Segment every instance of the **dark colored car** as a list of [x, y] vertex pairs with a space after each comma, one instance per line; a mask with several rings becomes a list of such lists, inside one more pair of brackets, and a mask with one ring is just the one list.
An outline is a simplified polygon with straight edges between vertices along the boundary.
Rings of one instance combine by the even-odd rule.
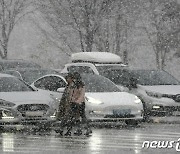
[[13, 69], [22, 68], [41, 68], [41, 66], [33, 62], [32, 62], [25, 60], [0, 60], [0, 71], [5, 70]]
[[151, 115], [156, 116], [179, 116], [180, 114], [180, 83], [177, 79], [167, 72], [162, 70], [149, 70], [145, 69], [119, 68], [113, 68], [109, 69], [103, 70], [105, 71], [100, 74], [108, 78], [116, 84], [116, 85], [123, 86], [127, 87], [131, 93], [135, 94], [141, 98], [141, 99], [144, 103], [145, 112], [147, 116]]

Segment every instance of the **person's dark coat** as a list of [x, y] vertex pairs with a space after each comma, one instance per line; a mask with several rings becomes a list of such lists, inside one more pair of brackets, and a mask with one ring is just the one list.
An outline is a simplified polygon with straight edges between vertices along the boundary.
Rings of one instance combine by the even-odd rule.
[[60, 121], [64, 120], [65, 118], [69, 117], [70, 111], [70, 103], [68, 101], [68, 91], [67, 93], [68, 87], [66, 87], [63, 94], [59, 104], [58, 113], [57, 111], [56, 119]]

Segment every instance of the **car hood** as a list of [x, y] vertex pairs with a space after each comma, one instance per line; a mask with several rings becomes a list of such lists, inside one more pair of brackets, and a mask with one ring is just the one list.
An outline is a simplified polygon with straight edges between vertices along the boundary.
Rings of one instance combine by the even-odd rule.
[[48, 103], [53, 101], [52, 100], [50, 97], [43, 94], [37, 91], [33, 91], [35, 92], [1, 92], [0, 95], [0, 99], [1, 99], [11, 102], [15, 103], [16, 105], [23, 104], [34, 104], [32, 103], [41, 104], [50, 104]]
[[125, 92], [100, 92], [98, 93], [86, 93], [86, 97], [91, 97], [102, 102], [103, 103], [107, 103], [105, 104], [109, 103], [109, 105], [113, 105], [111, 104], [116, 105], [120, 104], [123, 105], [129, 105], [127, 104], [131, 105], [136, 103], [134, 103], [135, 99], [135, 95], [133, 94], [132, 94]]
[[180, 94], [180, 85], [162, 85], [150, 86], [146, 86], [138, 85], [138, 87], [146, 91], [153, 92], [155, 92], [163, 94], [174, 94], [172, 95], [176, 94]]

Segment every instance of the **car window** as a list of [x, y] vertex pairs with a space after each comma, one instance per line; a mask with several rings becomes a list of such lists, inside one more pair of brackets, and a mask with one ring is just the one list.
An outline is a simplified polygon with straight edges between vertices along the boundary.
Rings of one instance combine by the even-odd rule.
[[68, 67], [67, 68], [68, 72], [79, 72], [81, 74], [85, 74], [83, 73], [87, 74], [85, 73], [90, 74], [94, 74], [94, 71], [88, 66], [70, 66]]
[[19, 71], [21, 72], [21, 75], [24, 81], [30, 84], [32, 83], [39, 78], [45, 75], [50, 74], [59, 74], [57, 71], [49, 69], [27, 69]]
[[54, 76], [47, 76], [45, 77], [44, 77], [38, 80], [34, 83], [34, 86], [40, 89], [48, 90], [53, 91], [57, 91], [58, 88], [64, 88], [66, 85], [66, 83], [62, 78]]
[[107, 70], [109, 71], [105, 71], [103, 72], [103, 76], [104, 76], [108, 78], [116, 84], [119, 85], [127, 86], [126, 87], [130, 85], [130, 81], [131, 75], [127, 70]]
[[138, 84], [143, 85], [179, 85], [180, 83], [180, 82], [171, 75], [164, 71], [156, 70], [128, 70], [124, 69], [124, 70], [119, 69], [117, 70], [108, 70], [103, 72], [103, 76], [107, 77], [108, 78], [116, 84], [120, 84], [124, 86], [128, 86], [131, 84], [131, 80], [132, 78], [136, 80]]
[[101, 76], [87, 75], [89, 76], [85, 75], [85, 77], [83, 74], [82, 79], [83, 77], [83, 83], [84, 81], [85, 85], [86, 92], [120, 92], [121, 90], [112, 82], [106, 78]]
[[34, 91], [30, 86], [26, 84], [22, 81], [15, 77], [1, 77], [0, 80], [0, 92], [6, 92], [21, 91]]
[[132, 72], [133, 76], [137, 79], [137, 83], [143, 85], [180, 85], [180, 82], [174, 77], [168, 73], [164, 71], [160, 70], [133, 70]]

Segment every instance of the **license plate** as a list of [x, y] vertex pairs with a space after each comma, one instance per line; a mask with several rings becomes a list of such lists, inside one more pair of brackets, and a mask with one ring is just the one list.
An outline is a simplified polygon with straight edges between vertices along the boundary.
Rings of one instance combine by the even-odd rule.
[[113, 110], [113, 114], [116, 115], [127, 115], [131, 113], [131, 110], [129, 109], [124, 109], [120, 110], [117, 109]]
[[173, 114], [175, 116], [180, 116], [180, 111], [174, 111]]
[[27, 111], [26, 114], [26, 116], [43, 116], [43, 112], [41, 111]]

